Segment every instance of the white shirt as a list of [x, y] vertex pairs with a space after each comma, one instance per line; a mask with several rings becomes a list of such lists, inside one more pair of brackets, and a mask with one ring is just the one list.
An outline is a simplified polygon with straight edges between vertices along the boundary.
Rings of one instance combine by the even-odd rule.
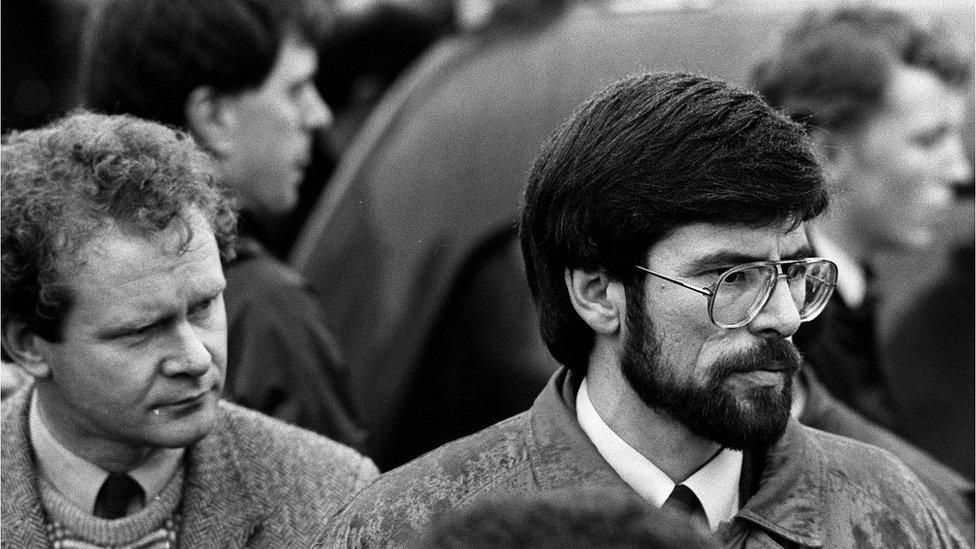
[[[45, 479], [66, 499], [79, 508], [92, 514], [96, 497], [109, 473], [75, 454], [58, 442], [45, 425], [38, 410], [36, 390], [30, 403], [29, 418], [29, 431], [31, 443], [38, 466], [40, 476]], [[184, 448], [171, 449], [167, 448], [160, 451], [152, 452], [146, 460], [127, 473], [143, 488], [147, 503], [162, 490], [181, 465]]]
[[[666, 474], [616, 434], [604, 421], [594, 407], [588, 395], [585, 377], [576, 396], [577, 420], [584, 432], [613, 470], [640, 495], [657, 507], [661, 507], [670, 495], [676, 485]], [[739, 510], [739, 484], [743, 457], [741, 452], [728, 449], [724, 449], [682, 483], [694, 492], [701, 502], [710, 527], [714, 532], [721, 523], [731, 520]]]
[[865, 297], [867, 284], [866, 274], [861, 264], [831, 241], [816, 231], [810, 231], [809, 238], [817, 256], [833, 261], [838, 267], [838, 277], [835, 290], [850, 309], [858, 309], [863, 303]]

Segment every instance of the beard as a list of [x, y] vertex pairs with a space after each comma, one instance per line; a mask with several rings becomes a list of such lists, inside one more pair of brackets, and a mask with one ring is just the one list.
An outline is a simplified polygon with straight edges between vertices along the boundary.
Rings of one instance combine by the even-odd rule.
[[[702, 385], [676, 379], [674, 368], [662, 354], [660, 343], [641, 303], [635, 307], [628, 306], [627, 320], [629, 333], [625, 342], [621, 364], [623, 373], [640, 398], [651, 408], [665, 413], [681, 423], [696, 435], [735, 450], [763, 450], [778, 440], [784, 431], [789, 417], [792, 399], [792, 377], [800, 368], [800, 356], [793, 343], [781, 338], [763, 338], [757, 348], [724, 356], [712, 363], [707, 381]], [[727, 381], [733, 376], [758, 370], [776, 370], [784, 376], [783, 387], [760, 386], [736, 393]]]

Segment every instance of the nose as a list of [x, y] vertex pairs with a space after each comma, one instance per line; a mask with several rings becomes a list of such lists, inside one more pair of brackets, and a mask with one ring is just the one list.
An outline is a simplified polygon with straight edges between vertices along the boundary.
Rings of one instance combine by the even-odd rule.
[[184, 319], [176, 327], [175, 331], [176, 345], [168, 358], [162, 362], [163, 373], [171, 377], [184, 375], [194, 377], [202, 376], [209, 370], [213, 362], [211, 354], [205, 342], [204, 335], [196, 328]]
[[303, 122], [306, 128], [312, 130], [329, 128], [335, 119], [333, 113], [321, 96], [317, 88], [312, 84], [308, 89], [302, 110], [303, 116]]
[[788, 284], [779, 282], [786, 277], [786, 273], [779, 273], [772, 293], [755, 318], [748, 325], [749, 330], [758, 335], [764, 333], [772, 331], [777, 333], [784, 338], [793, 335], [798, 329], [801, 323], [798, 307], [795, 303]]
[[966, 156], [962, 137], [958, 132], [954, 132], [954, 137], [949, 140], [948, 149], [946, 152], [946, 158], [942, 161], [947, 173], [947, 178], [950, 183], [954, 183], [966, 181], [973, 177], [972, 168]]

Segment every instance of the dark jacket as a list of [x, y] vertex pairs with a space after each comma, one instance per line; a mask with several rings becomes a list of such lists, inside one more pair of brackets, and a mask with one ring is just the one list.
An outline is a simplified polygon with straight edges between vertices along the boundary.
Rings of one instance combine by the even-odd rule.
[[[210, 434], [188, 448], [181, 512], [182, 519], [178, 542], [179, 547], [307, 547], [324, 529], [328, 518], [358, 489], [374, 478], [378, 472], [372, 462], [348, 448], [307, 431], [296, 428], [226, 402], [221, 402], [219, 415]], [[2, 539], [4, 547], [29, 548], [46, 548], [45, 520], [28, 432], [28, 413], [31, 389], [21, 391], [2, 403], [2, 495]]]
[[[962, 547], [966, 545], [927, 490], [909, 470], [887, 452], [868, 445], [805, 427], [790, 419], [783, 437], [763, 454], [746, 454], [740, 490], [743, 505], [736, 517], [717, 533], [728, 546], [760, 547], [789, 546], [818, 547]], [[576, 422], [574, 400], [580, 379], [560, 369], [529, 410], [471, 436], [449, 444], [383, 476], [358, 494], [333, 524], [329, 536], [319, 541], [329, 547], [342, 545], [375, 547], [402, 545], [436, 515], [466, 506], [482, 497], [571, 488], [630, 489], [601, 457]]]
[[301, 275], [267, 252], [257, 240], [243, 235], [237, 241], [237, 257], [224, 267], [227, 284], [225, 293], [228, 333], [228, 358], [225, 398], [241, 405], [326, 436], [361, 451], [365, 440], [365, 432], [359, 424], [358, 415], [349, 395], [346, 369], [320, 303]]

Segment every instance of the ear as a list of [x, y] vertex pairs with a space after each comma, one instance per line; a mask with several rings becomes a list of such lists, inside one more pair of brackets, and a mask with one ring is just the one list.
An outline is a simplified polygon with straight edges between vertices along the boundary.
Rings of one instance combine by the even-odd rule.
[[238, 121], [238, 117], [233, 97], [219, 94], [212, 87], [205, 86], [194, 89], [189, 95], [185, 107], [185, 114], [188, 129], [199, 139], [202, 145], [218, 156], [225, 156], [232, 146], [231, 138]]
[[580, 316], [596, 333], [606, 335], [615, 335], [621, 327], [621, 319], [625, 313], [625, 303], [622, 284], [616, 281], [612, 281], [606, 273], [601, 271], [587, 271], [579, 269], [565, 269], [565, 281], [573, 307]]
[[2, 345], [7, 354], [28, 373], [38, 380], [44, 379], [51, 376], [50, 368], [40, 349], [40, 337], [32, 332], [25, 322], [18, 320], [4, 320], [2, 330]]
[[834, 132], [818, 129], [811, 134], [814, 153], [823, 171], [825, 179], [832, 187], [836, 187], [836, 183], [843, 181], [851, 171], [855, 158], [854, 149], [851, 142], [851, 137], [843, 133]]

